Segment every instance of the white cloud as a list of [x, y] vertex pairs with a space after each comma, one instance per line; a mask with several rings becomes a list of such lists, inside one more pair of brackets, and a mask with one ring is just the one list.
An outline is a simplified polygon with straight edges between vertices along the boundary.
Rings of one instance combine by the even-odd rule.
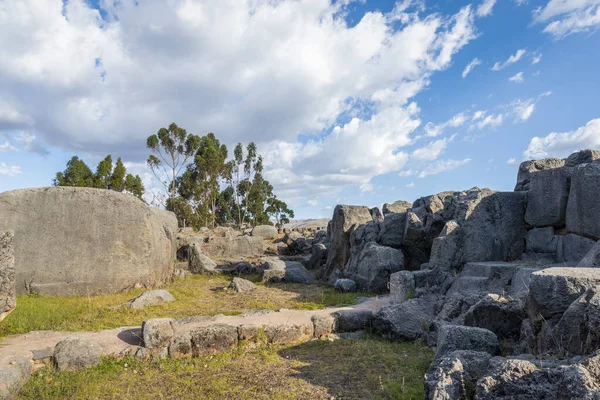
[[307, 202], [310, 206], [314, 206], [313, 207], [318, 205], [318, 201], [314, 199], [310, 200], [308, 200]]
[[[0, 88], [0, 98], [10, 112], [0, 113], [0, 132], [3, 120], [9, 121], [11, 129], [20, 130], [54, 146], [102, 156], [118, 146], [123, 157], [136, 163], [146, 158], [145, 137], [173, 121], [197, 134], [215, 132], [223, 143], [256, 141], [265, 158], [266, 174], [280, 196], [311, 196], [310, 191], [334, 191], [346, 185], [361, 186], [378, 174], [401, 171], [409, 155], [401, 149], [413, 142], [412, 133], [420, 124], [418, 107], [409, 100], [428, 86], [431, 75], [450, 66], [454, 54], [475, 37], [474, 12], [469, 5], [450, 17], [439, 13], [424, 15], [420, 3], [403, 2], [391, 13], [369, 12], [350, 27], [344, 19], [350, 1], [308, 0], [286, 1], [256, 0], [193, 0], [101, 1], [106, 20], [83, 0], [22, 1], [3, 4], [0, 20], [0, 75], [7, 84]], [[346, 114], [355, 117], [335, 128], [335, 121]], [[296, 142], [301, 133], [308, 141]], [[333, 129], [327, 137], [320, 136]]]
[[465, 68], [462, 73], [462, 77], [465, 78], [476, 66], [481, 64], [481, 60], [477, 59], [479, 58], [474, 58]]
[[573, 131], [558, 133], [553, 132], [544, 137], [533, 137], [523, 155], [529, 159], [536, 159], [550, 157], [565, 157], [577, 150], [592, 148], [593, 149], [600, 149], [600, 118], [591, 120], [585, 125]]
[[410, 156], [411, 160], [424, 161], [432, 161], [438, 158], [443, 152], [446, 148], [449, 143], [453, 141], [456, 135], [452, 135], [451, 137], [445, 138], [431, 142], [425, 146], [414, 150]]
[[559, 39], [575, 33], [584, 32], [597, 28], [600, 24], [600, 0], [550, 0], [544, 8], [540, 7], [534, 10], [534, 21], [540, 23], [547, 23], [543, 31]]
[[499, 71], [519, 61], [524, 54], [526, 53], [526, 49], [519, 49], [515, 54], [510, 56], [506, 61], [502, 63], [500, 62], [496, 62], [492, 68], [493, 71]]
[[430, 122], [425, 125], [425, 132], [428, 137], [435, 137], [441, 135], [446, 128], [449, 127], [456, 128], [464, 125], [468, 118], [465, 112], [462, 112], [455, 115], [447, 121], [441, 124], [437, 124]]
[[3, 151], [17, 151], [18, 149], [13, 146], [9, 141], [5, 141], [2, 145], [2, 143], [0, 143], [0, 152]]
[[399, 173], [398, 176], [403, 177], [408, 177], [416, 175], [417, 173], [418, 172], [413, 169], [407, 169], [409, 170], [404, 170]]
[[490, 114], [482, 118], [476, 123], [471, 127], [475, 127], [479, 129], [483, 129], [489, 127], [493, 128], [502, 125], [504, 118], [503, 114]]
[[448, 160], [439, 160], [431, 164], [419, 173], [419, 178], [424, 178], [428, 176], [440, 174], [440, 173], [455, 169], [467, 164], [471, 161], [470, 157], [462, 160], [446, 159]]
[[516, 158], [510, 158], [505, 162], [509, 165], [517, 165], [518, 162], [517, 162]]
[[541, 60], [542, 58], [542, 54], [535, 54], [532, 59], [532, 65], [538, 64]]
[[494, 6], [496, 2], [496, 0], [484, 0], [478, 7], [476, 12], [477, 16], [482, 17], [486, 17], [492, 14], [492, 11]]
[[523, 76], [523, 72], [519, 72], [513, 76], [509, 77], [509, 81], [517, 83], [522, 83], [524, 80]]
[[411, 183], [406, 184], [406, 187], [411, 188], [415, 187], [415, 183], [413, 182], [409, 182]]
[[0, 175], [3, 175], [14, 176], [21, 173], [22, 171], [20, 166], [16, 165], [8, 165], [5, 163], [0, 163]]
[[529, 119], [533, 113], [535, 109], [535, 103], [533, 99], [524, 100], [517, 99], [508, 106], [513, 109], [509, 112], [514, 116], [516, 121], [525, 121]]

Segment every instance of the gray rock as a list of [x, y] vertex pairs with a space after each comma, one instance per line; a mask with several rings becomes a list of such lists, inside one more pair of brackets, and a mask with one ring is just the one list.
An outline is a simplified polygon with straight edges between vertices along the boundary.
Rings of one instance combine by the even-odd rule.
[[488, 294], [469, 309], [464, 318], [465, 325], [482, 328], [489, 330], [496, 334], [499, 339], [518, 339], [520, 333], [522, 322], [526, 316], [522, 303], [516, 300], [509, 299], [495, 294]]
[[56, 366], [59, 371], [80, 371], [99, 364], [102, 353], [102, 347], [97, 343], [86, 339], [80, 338], [69, 337], [56, 344], [54, 351], [54, 359]]
[[600, 193], [600, 164], [580, 164], [574, 168], [571, 181], [571, 185], [567, 210], [566, 225], [569, 232], [597, 240], [600, 239], [600, 201], [598, 201], [598, 193]]
[[217, 264], [207, 256], [203, 254], [200, 247], [195, 243], [194, 243], [189, 246], [188, 251], [189, 266], [188, 267], [189, 271], [194, 274], [212, 274], [216, 273]]
[[267, 325], [263, 327], [266, 336], [269, 343], [278, 344], [290, 344], [302, 342], [311, 339], [314, 335], [314, 327], [312, 322], [305, 324], [291, 324]]
[[589, 163], [600, 163], [600, 150], [592, 150], [588, 149], [576, 152], [567, 157], [565, 165], [567, 167], [574, 167], [580, 164]]
[[421, 338], [429, 333], [431, 323], [442, 307], [443, 298], [439, 296], [425, 296], [418, 298], [411, 299], [402, 303], [386, 306], [376, 313], [373, 319], [373, 325], [375, 332], [387, 339], [394, 340], [413, 340]]
[[397, 213], [405, 213], [408, 209], [412, 207], [412, 204], [406, 201], [400, 200], [399, 200], [395, 202], [390, 204], [391, 203], [384, 203], [382, 210], [383, 210], [383, 214], [387, 219], [388, 214]]
[[311, 256], [308, 262], [307, 269], [320, 269], [327, 261], [328, 249], [327, 245], [322, 243], [312, 244]]
[[351, 332], [371, 329], [373, 321], [373, 311], [366, 309], [352, 309], [348, 310], [341, 310], [335, 313], [334, 312], [335, 321], [335, 332]]
[[15, 235], [13, 240], [17, 286], [18, 293], [24, 293], [35, 283], [38, 293], [46, 295], [85, 295], [105, 293], [115, 293], [137, 285], [148, 287], [168, 282], [171, 278], [176, 247], [177, 221], [173, 213], [152, 208], [132, 195], [109, 190], [74, 187], [52, 187], [9, 191], [0, 194], [0, 219], [3, 229], [12, 230]]
[[530, 317], [534, 319], [539, 319], [538, 314], [547, 320], [551, 319], [564, 313], [573, 302], [589, 289], [594, 287], [600, 284], [600, 270], [595, 268], [582, 268], [554, 267], [535, 272], [531, 275], [531, 279], [529, 287], [529, 307]]
[[554, 338], [554, 342], [550, 341], [550, 348], [554, 347], [554, 350], [565, 350], [572, 354], [584, 355], [589, 354], [600, 348], [600, 296], [599, 287], [590, 289], [571, 304], [562, 316], [558, 323], [554, 328], [552, 334]]
[[519, 168], [517, 182], [514, 191], [525, 191], [529, 190], [531, 174], [540, 171], [549, 170], [557, 168], [565, 167], [565, 160], [556, 158], [549, 158], [547, 159], [526, 161], [522, 163]]
[[433, 362], [427, 371], [425, 378], [425, 399], [432, 400], [439, 400], [444, 399], [451, 400], [470, 399], [474, 394], [474, 390], [477, 380], [486, 373], [492, 356], [489, 353], [466, 350], [458, 350], [448, 354]]
[[286, 233], [282, 240], [283, 242], [289, 246], [293, 246], [297, 240], [303, 238], [303, 236], [300, 232], [296, 231], [291, 231], [293, 232]]
[[334, 331], [335, 321], [335, 317], [331, 315], [313, 315], [311, 318], [314, 328], [314, 338], [320, 338], [326, 336], [330, 334]]
[[583, 268], [596, 268], [600, 267], [600, 242], [597, 242], [588, 252], [584, 257], [579, 263], [576, 267]]
[[163, 289], [159, 289], [145, 292], [135, 298], [131, 300], [127, 303], [129, 307], [136, 309], [141, 309], [147, 306], [152, 306], [168, 302], [175, 301], [175, 297], [167, 291]]
[[231, 282], [229, 286], [232, 289], [236, 292], [241, 293], [245, 293], [250, 292], [256, 290], [256, 285], [250, 281], [242, 278], [234, 277]]
[[212, 258], [233, 258], [259, 256], [264, 253], [264, 241], [261, 237], [249, 236], [234, 236], [231, 234], [227, 234], [227, 236], [209, 236], [203, 239], [201, 243], [201, 249], [203, 253]]
[[308, 284], [314, 282], [314, 278], [311, 274], [300, 262], [292, 261], [284, 261], [272, 259], [265, 262], [262, 278], [263, 282], [278, 282], [283, 281], [289, 283], [303, 283]]
[[592, 249], [596, 243], [594, 240], [574, 234], [569, 234], [562, 236], [558, 236], [558, 248], [559, 250], [557, 256], [558, 262], [567, 263], [570, 265], [577, 265], [588, 253]]
[[557, 253], [557, 248], [558, 238], [554, 234], [554, 228], [551, 226], [541, 228], [536, 228], [532, 229], [527, 232], [526, 243], [526, 247], [527, 251], [539, 253]]
[[370, 209], [370, 211], [373, 221], [380, 222], [381, 222], [384, 220], [384, 216], [379, 208], [380, 207], [374, 207]]
[[16, 308], [16, 277], [14, 263], [13, 234], [10, 232], [0, 232], [0, 322]]
[[2, 366], [0, 366], [0, 399], [15, 399], [21, 389], [30, 377], [32, 373], [33, 362], [29, 358], [23, 357], [10, 357], [5, 359]]
[[160, 348], [167, 347], [174, 335], [173, 319], [169, 318], [155, 318], [143, 322], [142, 327], [142, 331], [144, 346], [149, 349]]
[[437, 268], [440, 268], [445, 271], [452, 271], [457, 269], [461, 263], [461, 256], [460, 249], [461, 245], [460, 228], [457, 222], [453, 220], [447, 222], [440, 236], [434, 239], [431, 250], [431, 254], [429, 263]]
[[531, 174], [527, 206], [525, 216], [526, 222], [532, 226], [537, 227], [551, 226], [562, 227], [565, 225], [567, 202], [569, 196], [570, 180], [570, 171], [566, 168], [557, 168], [548, 170], [535, 172]]
[[320, 276], [323, 277], [329, 277], [334, 270], [342, 270], [350, 257], [350, 236], [355, 229], [360, 225], [372, 220], [369, 208], [361, 206], [337, 205], [334, 210], [332, 219], [328, 228], [328, 235], [331, 241], [331, 246], [328, 255], [327, 263]]
[[381, 228], [378, 240], [379, 244], [398, 249], [402, 246], [404, 239], [404, 234], [406, 222], [406, 212], [401, 213], [390, 213], [386, 215]]
[[189, 333], [190, 339], [192, 357], [199, 357], [219, 353], [233, 349], [238, 343], [238, 330], [236, 326], [221, 324], [217, 324], [196, 328]]
[[366, 244], [358, 256], [351, 258], [344, 270], [344, 277], [354, 280], [357, 284], [359, 289], [366, 291], [377, 293], [387, 292], [389, 279], [390, 275], [405, 268], [405, 261], [403, 251], [383, 246], [371, 242]]
[[358, 289], [356, 282], [350, 279], [342, 278], [343, 279], [338, 279], [336, 280], [333, 288], [342, 292], [356, 292]]
[[402, 302], [411, 298], [415, 297], [415, 284], [414, 275], [412, 271], [405, 271], [407, 270], [394, 273], [390, 275], [390, 295], [394, 302]]
[[251, 232], [251, 236], [262, 237], [260, 238], [267, 239], [274, 239], [278, 237], [278, 229], [275, 227], [271, 225], [260, 225], [254, 227]]
[[444, 325], [440, 327], [438, 335], [435, 359], [438, 359], [447, 354], [456, 350], [468, 350], [485, 352], [493, 355], [497, 355], [500, 349], [497, 336], [492, 332], [486, 329], [473, 327], [453, 325]]

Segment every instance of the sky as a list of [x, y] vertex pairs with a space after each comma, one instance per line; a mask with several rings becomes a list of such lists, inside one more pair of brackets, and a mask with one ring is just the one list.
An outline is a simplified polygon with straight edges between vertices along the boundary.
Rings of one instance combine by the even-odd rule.
[[409, 200], [447, 190], [464, 190], [476, 186], [508, 191], [513, 189], [519, 164], [524, 160], [565, 156], [579, 149], [600, 147], [600, 0], [429, 0], [218, 0], [0, 0], [0, 191], [48, 185], [74, 154], [85, 160], [92, 170], [106, 154], [123, 158], [129, 171], [141, 175], [149, 193], [161, 190], [144, 163], [149, 153], [144, 144], [147, 137], [173, 122], [200, 136], [212, 131], [232, 151], [235, 143], [255, 141], [264, 158], [265, 173], [277, 196], [294, 208], [297, 218], [330, 217], [336, 204], [380, 205], [402, 199]]

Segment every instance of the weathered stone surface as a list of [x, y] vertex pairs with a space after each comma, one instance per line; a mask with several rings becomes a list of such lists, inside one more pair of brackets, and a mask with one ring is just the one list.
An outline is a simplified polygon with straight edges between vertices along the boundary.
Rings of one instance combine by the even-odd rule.
[[311, 319], [313, 323], [314, 331], [314, 338], [320, 338], [328, 335], [334, 331], [335, 319], [332, 315], [312, 315]]
[[16, 277], [14, 263], [13, 234], [10, 232], [0, 232], [0, 322], [16, 308]]
[[289, 253], [289, 249], [286, 243], [281, 242], [279, 243], [274, 243], [268, 246], [265, 250], [266, 254], [277, 255], [284, 255]]
[[378, 242], [382, 245], [398, 249], [402, 246], [404, 239], [404, 234], [406, 223], [406, 212], [400, 213], [390, 213], [386, 215], [380, 230]]
[[597, 242], [588, 252], [584, 257], [578, 264], [577, 267], [582, 268], [596, 268], [600, 267], [600, 242]]
[[572, 354], [577, 354], [582, 355], [589, 354], [600, 348], [600, 287], [590, 289], [571, 304], [562, 316], [559, 322], [554, 328], [552, 333], [555, 342], [550, 341], [550, 346], [555, 347], [555, 350], [563, 349]]
[[448, 354], [433, 362], [426, 373], [425, 380], [425, 399], [430, 400], [453, 400], [468, 399], [472, 398], [477, 380], [486, 373], [492, 356], [489, 353], [466, 350], [458, 350]]
[[177, 234], [177, 220], [173, 213], [151, 208], [134, 196], [109, 190], [73, 187], [53, 187], [10, 191], [0, 194], [0, 219], [3, 229], [14, 231], [14, 251], [18, 293], [25, 293], [35, 283], [37, 293], [51, 295], [82, 295], [117, 292], [135, 285], [150, 286], [166, 282], [171, 278], [175, 253], [175, 238]]
[[337, 205], [334, 210], [332, 219], [328, 228], [328, 235], [331, 241], [331, 246], [328, 255], [327, 263], [321, 275], [323, 277], [328, 277], [335, 269], [342, 270], [350, 257], [350, 235], [358, 226], [372, 220], [369, 208], [361, 206]]
[[232, 289], [236, 292], [241, 293], [245, 293], [250, 292], [256, 290], [256, 285], [250, 281], [242, 278], [236, 277], [234, 277], [231, 282], [229, 286]]
[[173, 301], [175, 301], [174, 296], [164, 289], [154, 290], [145, 292], [133, 299], [128, 302], [129, 307], [136, 309], [141, 309], [147, 306], [151, 306]]
[[567, 202], [569, 196], [570, 180], [570, 171], [566, 168], [557, 168], [548, 170], [535, 172], [530, 175], [530, 184], [525, 219], [528, 224], [535, 227], [541, 227], [550, 226], [561, 227], [565, 225]]
[[261, 237], [249, 236], [232, 236], [228, 235], [223, 237], [217, 236], [209, 236], [202, 241], [201, 248], [202, 252], [210, 257], [217, 258], [225, 258], [244, 257], [259, 256], [264, 253], [264, 242]]
[[374, 330], [380, 335], [385, 338], [393, 340], [413, 340], [418, 339], [429, 333], [431, 323], [441, 309], [443, 300], [442, 296], [434, 296], [433, 295], [408, 300], [402, 303], [389, 305], [384, 307], [374, 315], [373, 322]]
[[557, 248], [558, 238], [554, 234], [554, 228], [551, 226], [541, 228], [536, 228], [532, 229], [527, 232], [526, 241], [526, 247], [527, 251], [538, 253], [557, 253]]
[[197, 357], [209, 355], [230, 350], [238, 344], [238, 331], [237, 327], [223, 324], [217, 324], [198, 328], [197, 328], [190, 332], [192, 357]]
[[380, 207], [374, 207], [370, 209], [370, 211], [373, 221], [380, 222], [381, 222], [384, 220], [384, 216], [379, 208]]
[[342, 292], [356, 292], [358, 289], [356, 282], [350, 279], [343, 278], [341, 279], [337, 279], [334, 284], [334, 289], [338, 290]]
[[587, 149], [583, 150], [574, 153], [567, 157], [565, 165], [567, 167], [574, 167], [580, 164], [587, 163], [600, 163], [600, 150], [593, 150]]
[[169, 318], [155, 318], [143, 322], [142, 327], [142, 331], [144, 346], [149, 349], [160, 348], [168, 346], [174, 335], [173, 319]]
[[305, 341], [313, 337], [314, 331], [313, 322], [306, 324], [291, 324], [271, 325], [267, 325], [263, 327], [265, 333], [269, 342], [269, 343], [280, 344], [291, 344]]
[[278, 231], [276, 227], [271, 225], [260, 225], [254, 227], [251, 232], [252, 237], [253, 236], [260, 237], [264, 239], [274, 239], [278, 237]]
[[394, 273], [390, 275], [390, 295], [393, 299], [393, 301], [402, 302], [415, 296], [415, 282], [413, 272], [404, 270]]
[[381, 246], [372, 242], [368, 242], [364, 247], [359, 255], [350, 259], [344, 271], [344, 277], [354, 280], [357, 284], [359, 289], [371, 292], [378, 293], [387, 292], [390, 274], [402, 270], [405, 266], [405, 261], [403, 251], [389, 247]]
[[373, 313], [371, 310], [361, 309], [354, 309], [350, 310], [342, 310], [335, 313], [334, 316], [336, 320], [335, 325], [336, 332], [351, 332], [363, 330], [371, 328], [373, 320]]
[[589, 289], [594, 287], [600, 284], [600, 270], [595, 268], [580, 268], [554, 267], [535, 272], [531, 275], [531, 279], [529, 287], [529, 300], [530, 304], [529, 311], [535, 315], [529, 315], [536, 320], [538, 314], [547, 320], [564, 313], [573, 302]]
[[262, 279], [265, 282], [278, 282], [282, 281], [290, 283], [311, 283], [315, 280], [311, 274], [300, 262], [292, 261], [283, 261], [274, 259], [270, 259], [265, 262]]
[[191, 273], [198, 274], [212, 274], [216, 273], [217, 264], [207, 256], [203, 254], [200, 247], [195, 243], [189, 245], [188, 252], [188, 256], [189, 264], [188, 269]]
[[179, 335], [174, 336], [168, 348], [168, 353], [170, 358], [174, 359], [187, 358], [192, 357], [192, 349], [191, 336], [190, 332], [186, 332]]
[[557, 256], [558, 262], [567, 263], [570, 265], [577, 265], [595, 245], [596, 241], [585, 237], [574, 234], [568, 234], [563, 236], [558, 236], [558, 248], [559, 250]]
[[567, 208], [566, 225], [569, 232], [597, 240], [600, 239], [600, 201], [598, 201], [598, 193], [600, 193], [600, 164], [580, 164], [574, 168], [571, 182], [571, 186]]
[[444, 325], [440, 327], [437, 340], [437, 347], [435, 356], [435, 360], [447, 354], [456, 350], [468, 350], [485, 352], [496, 356], [499, 352], [499, 344], [497, 336], [492, 332], [486, 329], [465, 326], [451, 325]]
[[383, 211], [383, 215], [387, 218], [388, 214], [397, 213], [405, 213], [408, 209], [412, 207], [412, 204], [406, 201], [400, 200], [399, 200], [395, 202], [390, 204], [391, 203], [384, 203], [382, 210]]
[[316, 270], [321, 268], [327, 261], [328, 249], [327, 245], [322, 243], [312, 244], [311, 256], [308, 262], [307, 268]]
[[469, 309], [464, 318], [465, 325], [482, 328], [489, 330], [496, 334], [499, 339], [517, 339], [519, 336], [522, 322], [526, 316], [522, 303], [516, 300], [509, 299], [496, 294], [488, 294]]
[[547, 159], [526, 161], [522, 163], [519, 168], [517, 182], [514, 191], [525, 191], [529, 190], [530, 181], [532, 173], [540, 171], [555, 169], [556, 168], [560, 168], [565, 166], [565, 160], [556, 158], [549, 158]]
[[4, 366], [0, 367], [0, 399], [13, 399], [17, 398], [17, 394], [27, 381], [32, 373], [33, 362], [29, 358], [21, 357], [10, 357], [4, 364]]
[[445, 271], [449, 271], [456, 270], [461, 263], [461, 256], [460, 249], [461, 245], [460, 228], [457, 222], [453, 220], [447, 222], [439, 237], [435, 238], [432, 245], [430, 259], [429, 263], [437, 268], [440, 268]]
[[82, 338], [78, 338], [68, 337], [57, 344], [54, 350], [54, 359], [56, 366], [59, 371], [80, 371], [99, 364], [102, 352], [102, 348], [98, 343]]

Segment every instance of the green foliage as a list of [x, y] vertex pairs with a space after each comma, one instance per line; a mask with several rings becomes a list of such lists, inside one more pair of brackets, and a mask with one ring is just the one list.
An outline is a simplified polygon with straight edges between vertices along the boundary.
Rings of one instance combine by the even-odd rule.
[[289, 209], [288, 205], [284, 202], [276, 198], [276, 196], [272, 196], [267, 199], [267, 206], [265, 211], [270, 217], [275, 218], [277, 227], [280, 228], [285, 224], [290, 223], [290, 218], [294, 218], [294, 214], [293, 210]]
[[57, 186], [93, 187], [103, 189], [109, 189], [121, 192], [126, 190], [142, 200], [145, 190], [145, 188], [139, 175], [134, 176], [126, 173], [126, 168], [119, 157], [113, 170], [112, 156], [108, 154], [98, 165], [94, 175], [84, 161], [75, 156], [68, 162], [65, 171], [57, 173], [52, 183]]

